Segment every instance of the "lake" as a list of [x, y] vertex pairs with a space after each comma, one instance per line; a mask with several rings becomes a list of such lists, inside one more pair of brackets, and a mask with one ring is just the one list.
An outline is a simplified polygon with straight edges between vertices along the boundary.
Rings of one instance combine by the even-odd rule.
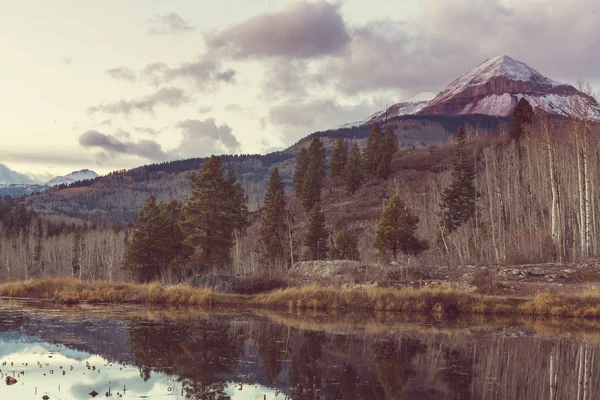
[[[388, 313], [372, 314], [296, 312], [257, 310], [203, 310], [133, 306], [62, 306], [51, 303], [0, 299], [0, 400], [111, 398], [125, 399], [441, 399], [598, 399], [600, 395], [598, 358], [600, 338], [600, 323], [596, 321], [473, 318], [450, 321]], [[16, 383], [8, 385], [7, 376], [16, 379]]]

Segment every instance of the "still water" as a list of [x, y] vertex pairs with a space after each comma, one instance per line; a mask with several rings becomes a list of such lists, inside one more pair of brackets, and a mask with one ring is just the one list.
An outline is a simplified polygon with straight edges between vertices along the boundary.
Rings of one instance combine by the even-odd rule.
[[[168, 308], [85, 306], [64, 307], [48, 303], [0, 300], [0, 400], [117, 398], [122, 399], [453, 399], [600, 399], [599, 366], [600, 323], [593, 321], [563, 321], [520, 319], [477, 319], [444, 321], [382, 313], [365, 315], [345, 313], [332, 314], [231, 310], [204, 311]], [[6, 377], [16, 378], [16, 383], [7, 385]]]

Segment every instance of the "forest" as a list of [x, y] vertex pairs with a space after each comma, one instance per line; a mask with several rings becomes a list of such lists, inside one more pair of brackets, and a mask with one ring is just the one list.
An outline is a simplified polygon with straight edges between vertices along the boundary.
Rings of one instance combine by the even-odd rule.
[[[365, 142], [338, 135], [328, 151], [318, 134], [300, 149], [293, 168], [284, 181], [278, 167], [272, 168], [265, 193], [252, 211], [247, 190], [238, 179], [238, 170], [225, 168], [237, 156], [213, 157], [202, 161], [190, 160], [199, 170], [186, 177], [188, 196], [149, 195], [139, 210], [135, 224], [126, 225], [75, 217], [43, 215], [12, 199], [0, 202], [0, 280], [9, 281], [51, 276], [72, 276], [83, 280], [187, 282], [209, 273], [241, 276], [284, 275], [299, 260], [356, 260], [372, 266], [404, 265], [418, 267], [429, 265], [497, 265], [575, 261], [597, 256], [600, 251], [598, 227], [600, 164], [599, 126], [591, 121], [582, 104], [574, 118], [558, 118], [536, 113], [525, 100], [520, 101], [510, 124], [500, 124], [500, 133], [494, 136], [480, 126], [462, 125], [449, 143], [425, 148], [401, 149], [393, 123], [382, 127], [374, 123]], [[167, 163], [116, 174], [112, 178], [136, 180], [138, 176], [163, 173], [171, 168], [190, 168]], [[91, 183], [84, 182], [72, 185], [75, 190]], [[283, 160], [289, 156], [281, 153], [273, 157]]]

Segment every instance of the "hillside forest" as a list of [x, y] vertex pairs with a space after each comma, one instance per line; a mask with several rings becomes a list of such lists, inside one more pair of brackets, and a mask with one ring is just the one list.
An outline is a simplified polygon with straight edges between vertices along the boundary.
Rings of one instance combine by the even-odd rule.
[[590, 119], [585, 104], [573, 104], [576, 118], [557, 118], [535, 112], [524, 99], [517, 106], [510, 125], [501, 125], [495, 133], [477, 126], [461, 126], [449, 142], [424, 148], [399, 148], [397, 134], [391, 125], [372, 127], [366, 142], [338, 136], [327, 151], [320, 136], [315, 134], [299, 152], [288, 179], [283, 180], [277, 167], [270, 170], [270, 180], [257, 208], [251, 209], [250, 199], [235, 170], [225, 168], [223, 158], [214, 156], [203, 161], [196, 172], [187, 175], [188, 194], [184, 199], [147, 196], [135, 223], [128, 226], [65, 216], [51, 216], [32, 211], [16, 198], [0, 201], [0, 280], [5, 281], [50, 276], [73, 276], [84, 280], [180, 282], [215, 273], [247, 276], [285, 274], [298, 260], [355, 260], [379, 268], [394, 268], [399, 265], [425, 268], [432, 265], [500, 265], [583, 260], [600, 254], [598, 185], [600, 181], [600, 127]]

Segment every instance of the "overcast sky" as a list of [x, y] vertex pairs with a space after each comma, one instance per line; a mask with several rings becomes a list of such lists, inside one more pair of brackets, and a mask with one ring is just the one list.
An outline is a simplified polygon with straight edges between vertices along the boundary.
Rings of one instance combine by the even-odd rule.
[[524, 62], [548, 77], [573, 84], [580, 79], [600, 88], [600, 8], [591, 0], [402, 0], [347, 0], [338, 2], [275, 0], [6, 0], [0, 1], [0, 114], [1, 133], [0, 161], [13, 169], [46, 178], [86, 167], [101, 173], [161, 161], [226, 153], [262, 153], [287, 146], [309, 133], [362, 119], [389, 103], [406, 100], [421, 92], [437, 92], [457, 77], [491, 57], [505, 54]]

